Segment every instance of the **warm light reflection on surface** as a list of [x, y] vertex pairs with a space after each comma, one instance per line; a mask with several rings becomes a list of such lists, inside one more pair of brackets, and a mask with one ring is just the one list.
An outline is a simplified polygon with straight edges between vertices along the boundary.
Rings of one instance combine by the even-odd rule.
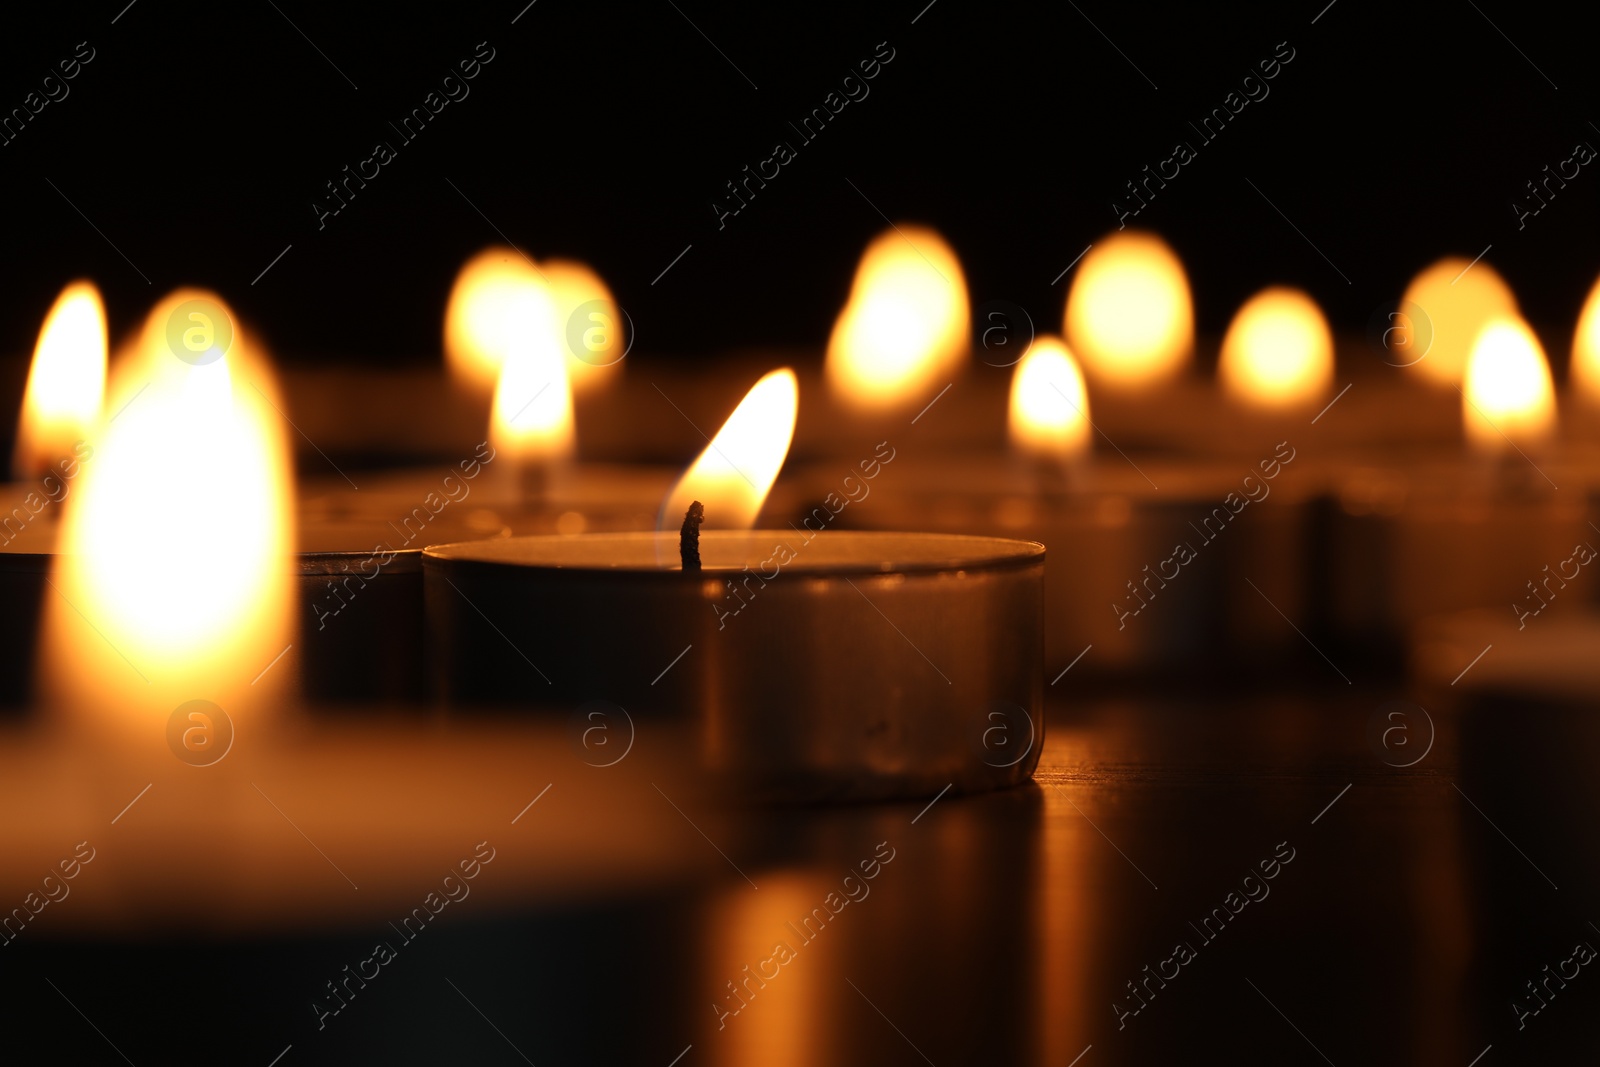
[[495, 385], [501, 365], [518, 341], [532, 336], [559, 337], [561, 327], [547, 288], [535, 265], [515, 249], [494, 247], [475, 255], [459, 271], [448, 302], [445, 323], [445, 353], [453, 378], [485, 392]]
[[555, 320], [562, 349], [566, 352], [566, 363], [573, 393], [582, 395], [616, 380], [628, 342], [625, 333], [625, 322], [608, 287], [593, 269], [581, 262], [554, 259], [544, 262], [542, 269], [555, 308]]
[[969, 345], [969, 307], [964, 275], [955, 253], [937, 232], [925, 227], [901, 225], [876, 237], [863, 254], [847, 304], [836, 321], [827, 349], [826, 376], [831, 391], [853, 406], [885, 409], [921, 400], [930, 388], [940, 388], [958, 370]]
[[798, 382], [792, 370], [784, 368], [767, 373], [755, 384], [669, 494], [660, 518], [661, 529], [678, 529], [692, 500], [704, 503], [706, 528], [751, 529], [786, 457], [793, 436], [798, 406]]
[[1130, 231], [1113, 234], [1096, 243], [1077, 267], [1067, 303], [1065, 330], [1067, 342], [1083, 363], [1089, 378], [1119, 389], [1159, 383], [1177, 375], [1186, 366], [1193, 344], [1193, 311], [1187, 279], [1180, 259], [1164, 241], [1154, 235]]
[[91, 282], [81, 281], [66, 286], [44, 319], [29, 372], [13, 457], [13, 474], [19, 478], [30, 478], [73, 454], [73, 446], [89, 437], [91, 428], [99, 418], [104, 397], [107, 360], [107, 332], [104, 309], [97, 289]]
[[1577, 324], [1572, 348], [1571, 377], [1574, 390], [1590, 403], [1600, 402], [1600, 280], [1597, 280], [1584, 305]]
[[1224, 338], [1217, 374], [1227, 396], [1259, 408], [1290, 408], [1311, 403], [1326, 393], [1332, 383], [1334, 354], [1331, 333], [1317, 303], [1301, 290], [1273, 286], [1255, 295], [1239, 309]]
[[809, 1065], [839, 1061], [830, 1038], [835, 1029], [827, 1025], [825, 984], [835, 973], [822, 936], [836, 916], [822, 904], [831, 891], [838, 901], [838, 885], [813, 875], [785, 872], [763, 878], [758, 893], [743, 885], [728, 891], [707, 917], [710, 947], [705, 959], [710, 1005], [719, 1025], [709, 1027], [716, 1034], [714, 1064]]
[[1393, 362], [1413, 366], [1430, 383], [1444, 387], [1461, 386], [1475, 337], [1490, 319], [1519, 314], [1517, 303], [1509, 287], [1486, 262], [1450, 256], [1429, 266], [1414, 278], [1405, 292], [1399, 312], [1404, 316], [1394, 323], [1416, 337], [1428, 339], [1425, 352], [1396, 352]]
[[1063, 817], [1047, 818], [1041, 828], [1039, 883], [1033, 905], [1032, 929], [1038, 931], [1033, 981], [1034, 1017], [1039, 1034], [1040, 1063], [1070, 1063], [1088, 1041], [1084, 1034], [1091, 1026], [1091, 961], [1105, 946], [1095, 943], [1103, 939], [1109, 924], [1106, 911], [1096, 906], [1091, 837], [1095, 832], [1064, 817], [1071, 809], [1068, 796], [1053, 789], [1043, 794], [1046, 807]]
[[1060, 460], [1080, 455], [1088, 449], [1090, 440], [1089, 404], [1082, 374], [1073, 356], [1057, 337], [1042, 336], [1037, 338], [1019, 363], [1013, 376], [1008, 411], [1009, 436], [1013, 447], [1025, 453]]
[[[177, 356], [169, 349], [168, 318], [185, 301], [206, 300], [220, 317], [232, 318], [215, 294], [180, 289], [153, 308], [133, 351], [119, 359], [113, 372], [108, 409], [118, 413], [95, 434], [92, 458], [85, 458], [65, 512], [46, 629], [45, 685], [72, 705], [90, 705], [127, 722], [138, 710], [165, 715], [180, 701], [244, 692], [253, 677], [290, 642], [289, 588], [293, 498], [282, 405], [265, 359], [235, 322], [227, 354], [199, 366]], [[271, 691], [273, 681], [252, 692]]]
[[1555, 426], [1555, 407], [1550, 370], [1540, 343], [1526, 324], [1517, 319], [1500, 318], [1484, 326], [1473, 345], [1466, 369], [1463, 405], [1463, 419], [1469, 441], [1481, 451], [1496, 452], [1535, 443], [1548, 436]]
[[[28, 812], [0, 830], [0, 893], [21, 900], [61, 856], [62, 839], [83, 840], [87, 826], [105, 825], [153, 778], [155, 785], [110, 831], [134, 831], [115, 859], [101, 839], [91, 873], [118, 867], [92, 894], [77, 891], [88, 879], [70, 884], [74, 936], [113, 945], [130, 937], [199, 940], [303, 937], [332, 929], [387, 929], [391, 920], [426, 945], [430, 926], [401, 922], [430, 890], [456, 895], [441, 920], [566, 905], [580, 909], [704, 878], [703, 856], [682, 846], [682, 816], [661, 799], [663, 792], [704, 820], [685, 797], [689, 752], [673, 738], [638, 747], [606, 774], [575, 775], [559, 781], [540, 806], [562, 793], [577, 818], [536, 819], [538, 804], [505, 835], [487, 829], [525, 808], [528, 770], [573, 759], [565, 726], [528, 717], [423, 723], [414, 713], [377, 713], [360, 721], [300, 718], [298, 710], [275, 703], [273, 720], [240, 725], [237, 743], [222, 761], [199, 768], [179, 766], [148, 722], [138, 731], [160, 746], [148, 754], [98, 723], [90, 738], [0, 730], [0, 810]], [[687, 934], [662, 930], [652, 943], [676, 947]], [[298, 646], [255, 687], [263, 687], [300, 651]], [[692, 1001], [698, 1014], [713, 991], [701, 985]], [[463, 842], [462, 826], [487, 828]]]

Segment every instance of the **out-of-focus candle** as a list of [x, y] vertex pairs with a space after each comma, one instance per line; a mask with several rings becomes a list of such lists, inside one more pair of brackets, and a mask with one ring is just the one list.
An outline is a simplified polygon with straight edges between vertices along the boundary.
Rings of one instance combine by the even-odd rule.
[[568, 376], [568, 362], [550, 325], [554, 318], [554, 304], [541, 286], [529, 286], [519, 297], [521, 327], [508, 339], [492, 403], [489, 441], [504, 460], [503, 469], [520, 483], [525, 503], [542, 494], [550, 469], [571, 456], [576, 444], [572, 392]]
[[1406, 331], [1404, 352], [1405, 366], [1413, 366], [1424, 381], [1446, 389], [1462, 385], [1468, 359], [1479, 332], [1490, 319], [1519, 314], [1515, 298], [1507, 285], [1487, 262], [1450, 257], [1439, 260], [1419, 273], [1405, 291], [1394, 327]]
[[960, 368], [969, 346], [969, 310], [965, 279], [957, 255], [935, 230], [905, 223], [877, 236], [863, 254], [847, 305], [838, 318], [829, 341], [825, 370], [830, 391], [851, 407], [877, 411], [926, 402], [929, 387], [937, 388]]
[[39, 475], [72, 454], [74, 446], [87, 439], [100, 414], [104, 396], [107, 361], [107, 331], [104, 309], [97, 288], [89, 281], [80, 281], [67, 286], [55, 301], [42, 326], [29, 372], [13, 457], [13, 474], [22, 480]]
[[53, 582], [61, 596], [46, 599], [44, 678], [61, 703], [107, 721], [143, 730], [151, 715], [164, 716], [185, 700], [201, 697], [233, 705], [263, 706], [283, 676], [250, 683], [290, 642], [291, 586], [285, 559], [293, 553], [292, 489], [285, 421], [266, 359], [214, 293], [182, 289], [155, 305], [131, 353], [119, 360], [111, 381], [112, 418], [96, 432], [93, 460], [84, 464], [79, 485], [64, 518]]
[[1586, 301], [1579, 317], [1573, 341], [1570, 374], [1573, 387], [1580, 397], [1590, 404], [1600, 404], [1600, 280], [1597, 280]]
[[1088, 398], [1082, 374], [1070, 351], [1057, 337], [1041, 336], [1035, 340], [1018, 364], [1013, 376], [1008, 409], [1008, 432], [1012, 447], [1026, 455], [1059, 463], [1066, 463], [1084, 454], [1089, 449], [1091, 429]]
[[1164, 383], [1178, 376], [1188, 363], [1193, 345], [1193, 310], [1186, 276], [1180, 259], [1164, 241], [1152, 234], [1125, 230], [1097, 241], [1077, 268], [1067, 303], [1064, 326], [1067, 342], [1080, 359], [1091, 382], [1123, 390]]
[[1550, 370], [1542, 348], [1529, 327], [1517, 318], [1495, 318], [1485, 325], [1474, 340], [1467, 366], [1463, 391], [1463, 418], [1468, 440], [1479, 451], [1494, 454], [1537, 444], [1549, 437], [1555, 425], [1555, 405]]
[[521, 337], [525, 338], [529, 329], [541, 330], [547, 337], [559, 331], [538, 266], [515, 249], [495, 247], [483, 251], [464, 264], [459, 271], [447, 305], [444, 342], [447, 363], [454, 378], [474, 390], [487, 393], [497, 381], [502, 363]]
[[1292, 409], [1310, 404], [1327, 394], [1333, 375], [1333, 340], [1318, 304], [1308, 295], [1297, 289], [1273, 287], [1256, 294], [1239, 309], [1224, 338], [1217, 373], [1226, 396], [1254, 408], [1268, 410]]
[[553, 302], [561, 346], [566, 352], [567, 369], [573, 393], [579, 395], [595, 392], [615, 380], [629, 346], [621, 310], [605, 283], [593, 269], [581, 262], [552, 259], [546, 261], [541, 268]]

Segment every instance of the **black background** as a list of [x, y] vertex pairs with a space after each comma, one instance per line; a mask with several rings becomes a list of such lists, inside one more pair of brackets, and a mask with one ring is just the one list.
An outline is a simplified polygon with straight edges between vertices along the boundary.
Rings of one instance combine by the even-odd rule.
[[[115, 0], [7, 18], [0, 44], [0, 109], [16, 107], [83, 40], [97, 56], [0, 154], [7, 300], [0, 314], [0, 352], [30, 352], [42, 315], [63, 282], [86, 274], [102, 287], [119, 338], [162, 294], [183, 283], [215, 287], [285, 360], [390, 363], [437, 360], [442, 312], [456, 267], [503, 234], [535, 257], [574, 256], [595, 264], [634, 319], [641, 352], [694, 356], [759, 345], [820, 345], [846, 292], [856, 256], [889, 217], [939, 226], [963, 258], [974, 303], [1010, 299], [1056, 329], [1069, 280], [1050, 281], [1116, 222], [1110, 204], [1126, 181], [1188, 139], [1200, 153], [1136, 221], [1166, 235], [1188, 263], [1202, 332], [1219, 332], [1238, 303], [1266, 283], [1299, 284], [1320, 299], [1337, 329], [1356, 330], [1422, 266], [1443, 253], [1484, 257], [1507, 276], [1561, 367], [1572, 322], [1597, 271], [1595, 178], [1586, 169], [1520, 233], [1511, 206], [1525, 184], [1585, 140], [1600, 146], [1589, 39], [1557, 9], [1492, 0], [1392, 6], [1354, 0], [1221, 6], [1085, 3], [1002, 7], [963, 0], [885, 4], [734, 5], [701, 0], [615, 5], [539, 0], [512, 23], [526, 1], [428, 6], [252, 0], [230, 6]], [[745, 164], [754, 165], [884, 40], [896, 58], [744, 211], [719, 231], [711, 203]], [[412, 144], [401, 146], [389, 128], [483, 40], [496, 57]], [[1296, 57], [1212, 144], [1200, 146], [1189, 128], [1287, 40]], [[366, 158], [379, 138], [397, 144], [399, 156], [321, 231], [311, 204], [342, 168]]]

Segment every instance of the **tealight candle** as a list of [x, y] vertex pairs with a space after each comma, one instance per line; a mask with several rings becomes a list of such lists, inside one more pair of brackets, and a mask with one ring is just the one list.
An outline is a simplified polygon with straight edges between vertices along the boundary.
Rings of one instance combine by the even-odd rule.
[[1329, 559], [1317, 570], [1327, 577], [1328, 630], [1357, 645], [1375, 641], [1395, 649], [1407, 629], [1432, 614], [1503, 604], [1508, 618], [1515, 612], [1538, 614], [1553, 599], [1575, 599], [1575, 592], [1564, 592], [1572, 575], [1551, 578], [1560, 563], [1593, 538], [1587, 492], [1595, 483], [1594, 471], [1553, 453], [1555, 408], [1548, 364], [1536, 338], [1519, 319], [1493, 318], [1481, 327], [1467, 359], [1457, 410], [1473, 456], [1409, 456], [1405, 462], [1371, 463], [1346, 472], [1334, 489], [1338, 508], [1328, 522]]
[[[1301, 586], [1308, 540], [1309, 504], [1321, 482], [1291, 441], [1265, 447], [1254, 462], [1139, 460], [1137, 468], [1116, 454], [1085, 457], [1070, 471], [1071, 485], [1041, 485], [1037, 468], [995, 457], [917, 465], [895, 459], [870, 486], [871, 496], [840, 509], [830, 528], [869, 529], [901, 526], [1038, 540], [1060, 557], [1092, 563], [1071, 571], [1052, 569], [1045, 574], [1046, 652], [1052, 678], [1070, 666], [1075, 676], [1142, 676], [1153, 670], [1253, 664], [1268, 650], [1274, 660], [1296, 651], [1302, 640], [1282, 619], [1304, 620], [1307, 608]], [[814, 510], [806, 518], [808, 527], [819, 521]]]
[[1020, 783], [1030, 777], [1042, 744], [1044, 547], [1032, 542], [938, 534], [707, 530], [698, 536], [699, 571], [681, 568], [679, 535], [669, 532], [516, 538], [432, 547], [423, 553], [425, 593], [440, 693], [453, 706], [485, 704], [572, 708], [600, 699], [644, 715], [689, 717], [699, 725], [703, 767], [734, 785], [741, 795], [782, 800], [855, 799], [984, 789]]

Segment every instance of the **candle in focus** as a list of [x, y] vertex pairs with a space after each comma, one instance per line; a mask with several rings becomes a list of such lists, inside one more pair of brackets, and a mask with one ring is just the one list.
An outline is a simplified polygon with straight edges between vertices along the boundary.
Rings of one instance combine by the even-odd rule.
[[1422, 379], [1432, 385], [1445, 388], [1461, 385], [1476, 336], [1491, 318], [1519, 314], [1517, 303], [1509, 287], [1486, 262], [1447, 256], [1421, 271], [1406, 289], [1394, 325], [1408, 332], [1407, 366], [1415, 366]]
[[753, 526], [764, 502], [785, 461], [792, 440], [798, 409], [798, 384], [792, 369], [782, 368], [765, 374], [751, 389], [670, 492], [663, 505], [658, 529], [676, 529], [692, 500], [703, 502], [707, 528], [747, 529]]
[[423, 556], [430, 629], [446, 699], [455, 707], [484, 703], [527, 709], [605, 708], [616, 722], [629, 715], [693, 723], [699, 741], [697, 770], [732, 786], [741, 799], [810, 802], [917, 796], [1019, 784], [1031, 777], [1043, 740], [1043, 547], [1033, 542], [952, 535], [765, 529], [701, 533], [702, 571], [688, 574], [678, 566], [676, 532], [515, 538], [430, 547]]

